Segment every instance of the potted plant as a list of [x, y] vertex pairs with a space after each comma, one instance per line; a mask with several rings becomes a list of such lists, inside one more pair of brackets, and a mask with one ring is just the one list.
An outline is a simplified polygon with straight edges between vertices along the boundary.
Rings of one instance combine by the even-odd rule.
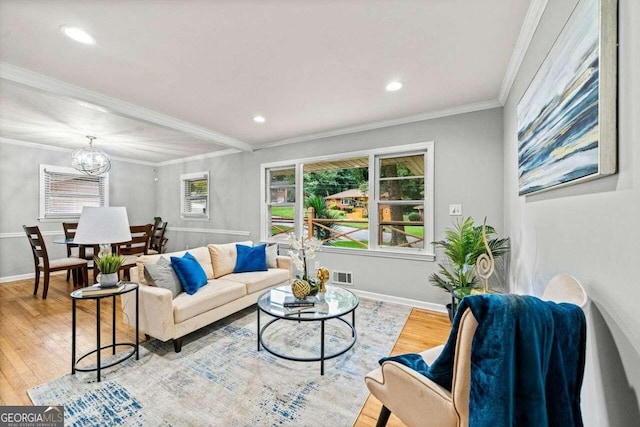
[[[482, 235], [482, 225], [475, 226], [473, 219], [469, 217], [455, 223], [453, 228], [445, 229], [445, 239], [434, 242], [435, 246], [443, 249], [443, 253], [446, 258], [445, 263], [438, 263], [439, 271], [430, 275], [429, 280], [432, 284], [451, 293], [452, 299], [449, 309], [450, 318], [452, 318], [457, 306], [457, 301], [470, 294], [472, 289], [478, 284], [478, 277], [476, 273], [476, 261], [479, 256], [487, 252]], [[485, 224], [486, 235], [489, 247], [494, 258], [498, 258], [509, 251], [509, 238], [496, 238], [495, 228]]]
[[116, 286], [118, 282], [118, 272], [120, 268], [124, 263], [126, 259], [124, 256], [111, 254], [107, 254], [100, 257], [94, 257], [95, 266], [97, 267], [100, 272], [99, 282], [101, 287], [105, 287]]

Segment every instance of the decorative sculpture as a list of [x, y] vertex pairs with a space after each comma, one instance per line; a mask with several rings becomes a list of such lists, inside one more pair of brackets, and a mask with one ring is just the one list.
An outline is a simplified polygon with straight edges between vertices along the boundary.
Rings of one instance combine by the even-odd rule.
[[316, 275], [319, 282], [319, 292], [323, 294], [326, 292], [326, 288], [325, 284], [329, 279], [329, 270], [325, 267], [320, 267], [317, 271]]
[[305, 299], [309, 295], [311, 291], [311, 287], [309, 283], [305, 280], [300, 279], [296, 279], [291, 286], [292, 292], [295, 297], [299, 299]]
[[486, 249], [486, 253], [481, 254], [476, 261], [476, 273], [481, 279], [483, 286], [482, 293], [489, 293], [488, 284], [488, 279], [494, 272], [495, 267], [495, 263], [493, 255], [487, 240], [486, 233], [486, 217], [482, 227], [482, 238]]

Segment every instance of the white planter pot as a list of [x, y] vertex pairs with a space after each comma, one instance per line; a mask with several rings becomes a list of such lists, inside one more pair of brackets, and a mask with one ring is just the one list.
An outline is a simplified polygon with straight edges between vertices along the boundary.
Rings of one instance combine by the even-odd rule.
[[113, 287], [117, 286], [118, 282], [118, 274], [116, 273], [113, 273], [109, 274], [100, 274], [99, 279], [99, 283], [101, 287]]

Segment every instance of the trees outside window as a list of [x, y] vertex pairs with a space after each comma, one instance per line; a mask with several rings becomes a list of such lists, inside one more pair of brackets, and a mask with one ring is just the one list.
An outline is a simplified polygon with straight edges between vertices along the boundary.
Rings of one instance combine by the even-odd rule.
[[263, 206], [263, 237], [270, 240], [284, 240], [289, 232], [320, 239], [325, 247], [349, 249], [388, 251], [423, 251], [428, 248], [432, 254], [433, 216], [433, 143], [421, 143], [407, 146], [312, 159], [293, 160], [286, 164], [272, 164], [262, 165], [265, 180]]

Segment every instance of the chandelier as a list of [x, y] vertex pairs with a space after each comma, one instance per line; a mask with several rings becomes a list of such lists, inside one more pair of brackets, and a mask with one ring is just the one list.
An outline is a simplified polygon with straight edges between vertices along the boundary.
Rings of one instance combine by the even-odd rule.
[[76, 169], [89, 175], [99, 175], [107, 172], [111, 169], [110, 157], [102, 151], [93, 147], [93, 141], [97, 138], [93, 136], [86, 136], [89, 140], [89, 146], [74, 150], [72, 154], [72, 166]]

